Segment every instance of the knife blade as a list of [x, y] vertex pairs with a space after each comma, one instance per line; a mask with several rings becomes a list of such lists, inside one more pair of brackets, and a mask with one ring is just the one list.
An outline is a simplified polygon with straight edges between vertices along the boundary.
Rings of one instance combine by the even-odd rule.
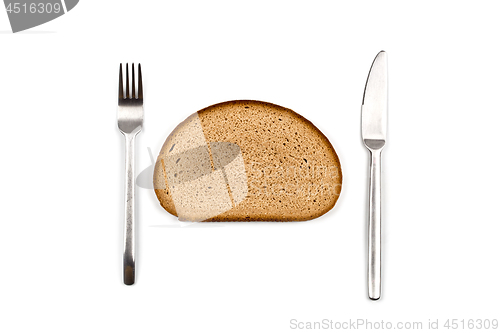
[[387, 56], [385, 51], [381, 51], [375, 58], [369, 72], [364, 92], [361, 113], [362, 135], [363, 143], [370, 152], [369, 208], [368, 225], [368, 295], [371, 300], [378, 300], [381, 295], [381, 153], [386, 143], [387, 129], [388, 97], [387, 62]]

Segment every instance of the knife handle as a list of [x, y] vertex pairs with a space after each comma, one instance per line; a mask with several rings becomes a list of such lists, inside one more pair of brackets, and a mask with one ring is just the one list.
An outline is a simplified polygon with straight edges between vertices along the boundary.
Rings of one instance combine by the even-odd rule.
[[371, 160], [370, 165], [369, 201], [368, 241], [368, 295], [371, 300], [379, 300], [381, 293], [381, 155], [382, 149], [370, 149]]

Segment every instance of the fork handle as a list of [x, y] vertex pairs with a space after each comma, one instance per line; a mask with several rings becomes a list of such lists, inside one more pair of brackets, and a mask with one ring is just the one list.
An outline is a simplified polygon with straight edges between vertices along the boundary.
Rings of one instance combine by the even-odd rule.
[[135, 281], [135, 187], [134, 178], [135, 180], [134, 162], [135, 138], [136, 134], [125, 134], [125, 185], [125, 214], [124, 237], [123, 268], [123, 277], [125, 285], [133, 285]]
[[370, 165], [369, 201], [368, 241], [368, 294], [370, 299], [375, 300], [379, 300], [381, 293], [381, 155], [382, 149], [370, 149], [371, 160]]

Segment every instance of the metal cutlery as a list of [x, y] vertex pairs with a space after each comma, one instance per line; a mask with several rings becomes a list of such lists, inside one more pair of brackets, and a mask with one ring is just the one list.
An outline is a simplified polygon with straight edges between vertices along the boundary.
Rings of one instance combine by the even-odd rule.
[[125, 285], [132, 285], [135, 281], [135, 182], [134, 161], [135, 138], [142, 128], [144, 111], [143, 108], [143, 94], [141, 64], [138, 65], [138, 87], [136, 91], [135, 86], [135, 71], [134, 64], [132, 64], [132, 74], [131, 89], [129, 89], [129, 76], [128, 63], [126, 66], [126, 88], [124, 92], [123, 82], [122, 65], [120, 63], [117, 119], [119, 131], [125, 136], [125, 215], [124, 238], [123, 267], [123, 277]]
[[369, 210], [368, 223], [368, 297], [373, 300], [378, 300], [381, 295], [381, 154], [386, 142], [388, 103], [387, 64], [387, 56], [385, 51], [380, 51], [373, 62], [367, 80], [364, 93], [361, 111], [362, 127], [362, 138], [365, 146], [370, 152]]

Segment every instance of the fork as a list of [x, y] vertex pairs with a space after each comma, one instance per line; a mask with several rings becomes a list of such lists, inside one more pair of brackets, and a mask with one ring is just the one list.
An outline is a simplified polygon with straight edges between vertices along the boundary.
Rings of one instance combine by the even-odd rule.
[[141, 65], [138, 65], [138, 88], [136, 94], [135, 87], [135, 76], [134, 65], [132, 62], [132, 71], [131, 94], [129, 94], [129, 79], [128, 62], [126, 68], [126, 88], [124, 96], [122, 66], [120, 63], [117, 119], [119, 131], [125, 136], [125, 215], [124, 238], [123, 267], [123, 280], [126, 285], [133, 285], [135, 281], [135, 183], [134, 162], [135, 138], [142, 128], [144, 111], [143, 108], [143, 95]]

